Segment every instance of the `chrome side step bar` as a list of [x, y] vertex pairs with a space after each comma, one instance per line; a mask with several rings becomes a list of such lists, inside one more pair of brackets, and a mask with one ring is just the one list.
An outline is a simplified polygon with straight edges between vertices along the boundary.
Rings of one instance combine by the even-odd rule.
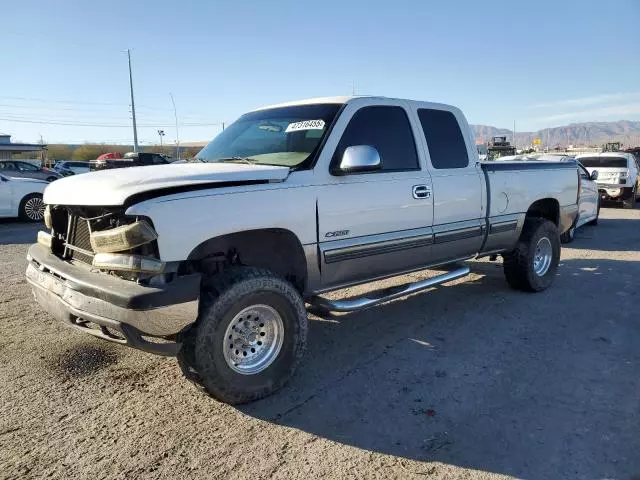
[[352, 312], [371, 307], [377, 304], [389, 301], [404, 296], [418, 292], [434, 286], [466, 276], [470, 273], [469, 267], [456, 265], [456, 269], [427, 279], [398, 286], [391, 287], [369, 293], [361, 297], [356, 297], [340, 300], [330, 300], [323, 297], [317, 296], [312, 297], [309, 301], [312, 307], [322, 312]]

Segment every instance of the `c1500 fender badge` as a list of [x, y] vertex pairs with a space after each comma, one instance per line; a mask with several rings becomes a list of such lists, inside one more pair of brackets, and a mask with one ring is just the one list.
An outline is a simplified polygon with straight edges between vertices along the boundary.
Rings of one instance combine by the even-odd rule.
[[325, 235], [325, 237], [330, 238], [335, 237], [339, 237], [348, 235], [350, 230], [341, 230], [337, 231], [327, 232]]

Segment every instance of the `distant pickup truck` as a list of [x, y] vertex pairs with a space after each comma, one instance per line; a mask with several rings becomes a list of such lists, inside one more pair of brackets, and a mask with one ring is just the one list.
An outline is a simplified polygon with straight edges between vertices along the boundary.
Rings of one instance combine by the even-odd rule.
[[597, 179], [599, 192], [602, 199], [620, 202], [624, 208], [633, 209], [640, 195], [640, 166], [636, 158], [632, 153], [620, 152], [605, 152], [597, 154], [583, 154], [576, 157], [590, 172], [598, 171]]
[[[578, 178], [575, 162], [480, 162], [469, 126], [461, 111], [448, 105], [377, 97], [338, 97], [301, 101], [262, 108], [246, 114], [222, 132], [189, 163], [104, 171], [62, 179], [47, 187], [45, 220], [48, 229], [29, 250], [26, 276], [40, 305], [67, 324], [94, 336], [159, 354], [176, 355], [185, 374], [216, 398], [233, 404], [259, 399], [282, 387], [297, 366], [306, 345], [308, 308], [319, 312], [359, 310], [468, 275], [469, 267], [459, 262], [478, 257], [503, 255], [505, 280], [516, 289], [535, 292], [548, 288], [554, 280], [560, 256], [560, 234], [569, 229], [577, 215]], [[322, 293], [435, 266], [446, 273], [359, 297], [331, 300]]]

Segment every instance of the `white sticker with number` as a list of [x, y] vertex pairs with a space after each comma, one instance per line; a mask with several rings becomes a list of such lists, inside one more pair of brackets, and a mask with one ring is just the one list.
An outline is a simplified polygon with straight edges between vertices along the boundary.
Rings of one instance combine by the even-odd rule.
[[285, 133], [307, 130], [322, 130], [325, 126], [325, 122], [321, 118], [316, 120], [308, 120], [299, 122], [295, 122], [288, 125], [285, 131]]

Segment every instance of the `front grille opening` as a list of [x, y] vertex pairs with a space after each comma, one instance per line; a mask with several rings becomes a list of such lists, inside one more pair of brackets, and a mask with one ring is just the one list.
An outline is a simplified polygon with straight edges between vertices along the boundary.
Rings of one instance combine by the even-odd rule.
[[[53, 226], [52, 233], [54, 240], [52, 247], [53, 253], [63, 259], [88, 265], [92, 265], [95, 254], [91, 245], [90, 236], [92, 232], [108, 230], [135, 222], [138, 219], [143, 219], [153, 227], [151, 220], [145, 217], [133, 217], [125, 216], [122, 208], [116, 207], [87, 207], [65, 206], [53, 206], [52, 210]], [[126, 253], [151, 257], [159, 259], [158, 245], [156, 240], [147, 244], [139, 246], [127, 251]], [[125, 279], [139, 281], [143, 276], [137, 274], [133, 275], [127, 272], [120, 274], [114, 271], [112, 273]]]
[[94, 253], [91, 246], [90, 239], [91, 230], [89, 221], [76, 216], [69, 216], [69, 226], [67, 232], [65, 247], [65, 256], [74, 260], [78, 260], [85, 263], [92, 264]]

